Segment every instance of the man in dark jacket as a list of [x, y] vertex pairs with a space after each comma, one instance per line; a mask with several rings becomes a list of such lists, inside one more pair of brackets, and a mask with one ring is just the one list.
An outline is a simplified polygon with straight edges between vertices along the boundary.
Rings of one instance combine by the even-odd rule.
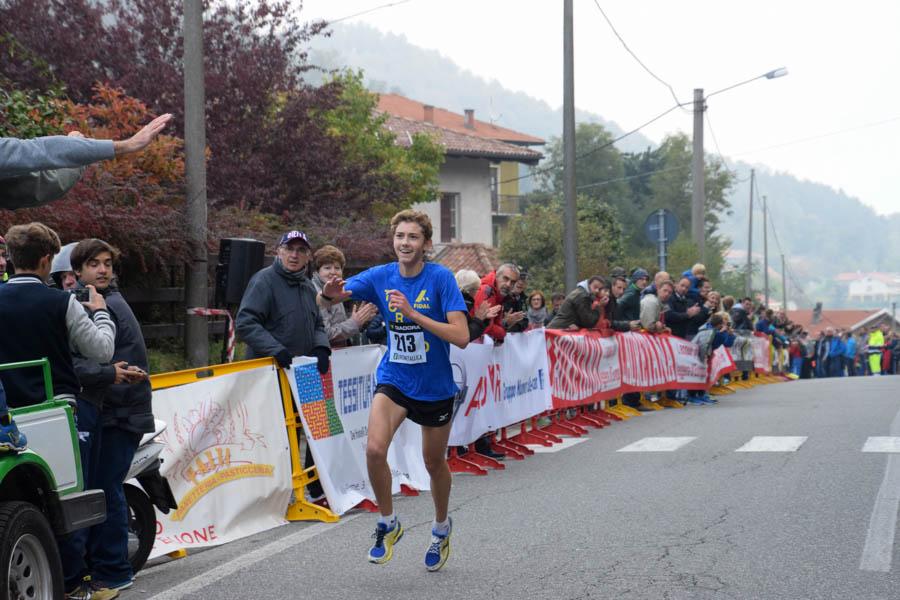
[[631, 277], [631, 283], [622, 296], [617, 302], [615, 318], [618, 320], [631, 321], [640, 320], [640, 300], [642, 291], [646, 288], [649, 282], [649, 275], [647, 271], [641, 268], [637, 268], [633, 270]]
[[82, 448], [84, 474], [89, 486], [105, 490], [108, 517], [104, 523], [76, 532], [59, 545], [63, 562], [71, 565], [66, 570], [66, 590], [78, 587], [88, 574], [92, 588], [125, 589], [132, 585], [134, 575], [128, 557], [128, 509], [123, 484], [142, 436], [155, 430], [151, 404], [152, 394], [147, 372], [149, 367], [146, 347], [139, 324], [132, 310], [114, 284], [114, 266], [119, 256], [118, 250], [100, 239], [85, 239], [71, 250], [70, 260], [80, 288], [91, 284], [103, 296], [116, 327], [115, 345], [112, 359], [107, 364], [74, 352], [73, 359], [76, 373], [82, 385], [78, 398], [79, 436]]
[[[246, 358], [274, 357], [281, 368], [287, 368], [296, 356], [316, 357], [318, 371], [323, 374], [329, 370], [330, 344], [316, 299], [317, 289], [307, 275], [307, 267], [311, 257], [311, 250], [306, 234], [295, 230], [284, 234], [279, 241], [276, 259], [272, 265], [257, 272], [250, 280], [241, 302], [236, 318], [236, 333], [247, 345]], [[326, 494], [317, 479], [307, 486], [312, 502], [323, 502]], [[315, 464], [307, 444], [304, 466], [308, 468]]]
[[669, 299], [666, 314], [666, 323], [672, 331], [672, 334], [683, 339], [691, 339], [687, 335], [688, 326], [691, 320], [701, 312], [701, 307], [695, 303], [689, 301], [687, 296], [691, 286], [691, 281], [686, 277], [682, 277], [676, 285], [673, 293]]
[[595, 276], [581, 283], [569, 294], [560, 309], [548, 325], [548, 329], [592, 329], [600, 327], [599, 323], [605, 313], [604, 308], [609, 301], [609, 285], [601, 276]]
[[251, 279], [245, 292], [236, 317], [236, 330], [238, 335], [247, 345], [246, 358], [275, 357], [281, 367], [289, 367], [294, 356], [312, 356], [317, 358], [319, 371], [324, 374], [329, 367], [330, 346], [316, 301], [316, 289], [306, 273], [307, 265], [311, 257], [309, 243], [306, 235], [298, 231], [291, 231], [283, 235], [278, 246], [276, 260], [272, 265], [257, 272]]

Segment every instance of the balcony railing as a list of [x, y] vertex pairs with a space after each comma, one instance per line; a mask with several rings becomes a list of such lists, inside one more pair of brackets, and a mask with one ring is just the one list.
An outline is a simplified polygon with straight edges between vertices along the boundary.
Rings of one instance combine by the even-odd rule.
[[524, 196], [514, 195], [502, 195], [492, 192], [491, 197], [491, 205], [492, 215], [497, 216], [516, 216], [524, 214], [526, 209], [526, 204]]

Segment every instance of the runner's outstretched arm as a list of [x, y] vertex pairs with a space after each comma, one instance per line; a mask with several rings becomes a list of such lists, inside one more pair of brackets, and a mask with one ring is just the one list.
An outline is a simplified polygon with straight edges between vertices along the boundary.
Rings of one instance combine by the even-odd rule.
[[405, 317], [445, 341], [453, 344], [462, 349], [468, 345], [469, 339], [468, 323], [464, 312], [458, 311], [447, 312], [448, 323], [442, 323], [434, 320], [420, 313], [411, 307], [404, 294], [397, 290], [391, 290], [388, 304], [390, 309], [399, 311]]

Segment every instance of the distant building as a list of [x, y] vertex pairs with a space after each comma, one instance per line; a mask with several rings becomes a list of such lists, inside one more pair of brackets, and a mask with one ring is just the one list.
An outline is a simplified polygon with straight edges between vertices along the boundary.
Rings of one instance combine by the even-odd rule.
[[883, 273], [879, 272], [865, 273], [859, 272], [855, 273], [840, 273], [833, 279], [840, 284], [846, 286], [848, 303], [862, 305], [878, 305], [887, 306], [892, 302], [896, 302], [900, 297], [900, 273]]
[[892, 318], [891, 312], [887, 309], [878, 310], [822, 310], [818, 317], [813, 310], [795, 310], [787, 311], [787, 317], [792, 321], [800, 325], [814, 337], [828, 327], [847, 330], [855, 333], [862, 328], [880, 325], [884, 322], [893, 323], [893, 327], [898, 328], [899, 322]]
[[395, 135], [399, 145], [409, 145], [415, 133], [427, 133], [444, 147], [446, 159], [439, 173], [439, 197], [433, 202], [420, 204], [417, 208], [429, 214], [434, 224], [434, 240], [438, 253], [442, 244], [480, 244], [490, 247], [498, 247], [503, 227], [511, 216], [522, 214], [525, 208], [519, 190], [520, 164], [536, 165], [544, 156], [528, 147], [544, 145], [543, 139], [475, 119], [474, 110], [466, 109], [464, 115], [429, 105], [395, 94], [380, 94], [377, 111], [389, 115], [385, 127]]

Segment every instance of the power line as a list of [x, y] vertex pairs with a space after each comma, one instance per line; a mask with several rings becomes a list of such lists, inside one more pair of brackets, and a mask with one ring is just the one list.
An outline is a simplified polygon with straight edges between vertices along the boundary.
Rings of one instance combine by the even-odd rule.
[[737, 178], [737, 172], [731, 168], [721, 150], [711, 123], [708, 108], [704, 112], [706, 120], [707, 128], [709, 131], [717, 152], [727, 171]]
[[793, 140], [765, 147], [733, 153], [733, 156], [740, 156], [768, 150], [780, 148], [839, 135], [877, 126], [893, 122], [900, 121], [900, 116], [897, 116], [844, 129]]
[[596, 6], [614, 34], [618, 39], [624, 48], [649, 75], [662, 84], [668, 89], [676, 103], [682, 108], [685, 104], [679, 100], [672, 86], [653, 72], [629, 47], [623, 38], [619, 33], [597, 0], [593, 0]]
[[413, 1], [411, 0], [400, 0], [374, 7], [366, 10], [326, 22], [329, 25], [374, 12], [381, 9], [400, 5]]
[[602, 186], [607, 184], [635, 179], [648, 176], [659, 173], [670, 172], [683, 169], [691, 166], [690, 163], [685, 163], [678, 166], [654, 170], [634, 175], [599, 181], [582, 185], [577, 187], [578, 190]]
[[[616, 138], [580, 154], [575, 156], [575, 160], [583, 159], [601, 150], [609, 147], [621, 140], [637, 132], [665, 116], [681, 106], [677, 104], [637, 127], [623, 134]], [[498, 182], [499, 185], [533, 177], [561, 166], [561, 163], [553, 163], [542, 168], [533, 170], [527, 174], [505, 180]]]

